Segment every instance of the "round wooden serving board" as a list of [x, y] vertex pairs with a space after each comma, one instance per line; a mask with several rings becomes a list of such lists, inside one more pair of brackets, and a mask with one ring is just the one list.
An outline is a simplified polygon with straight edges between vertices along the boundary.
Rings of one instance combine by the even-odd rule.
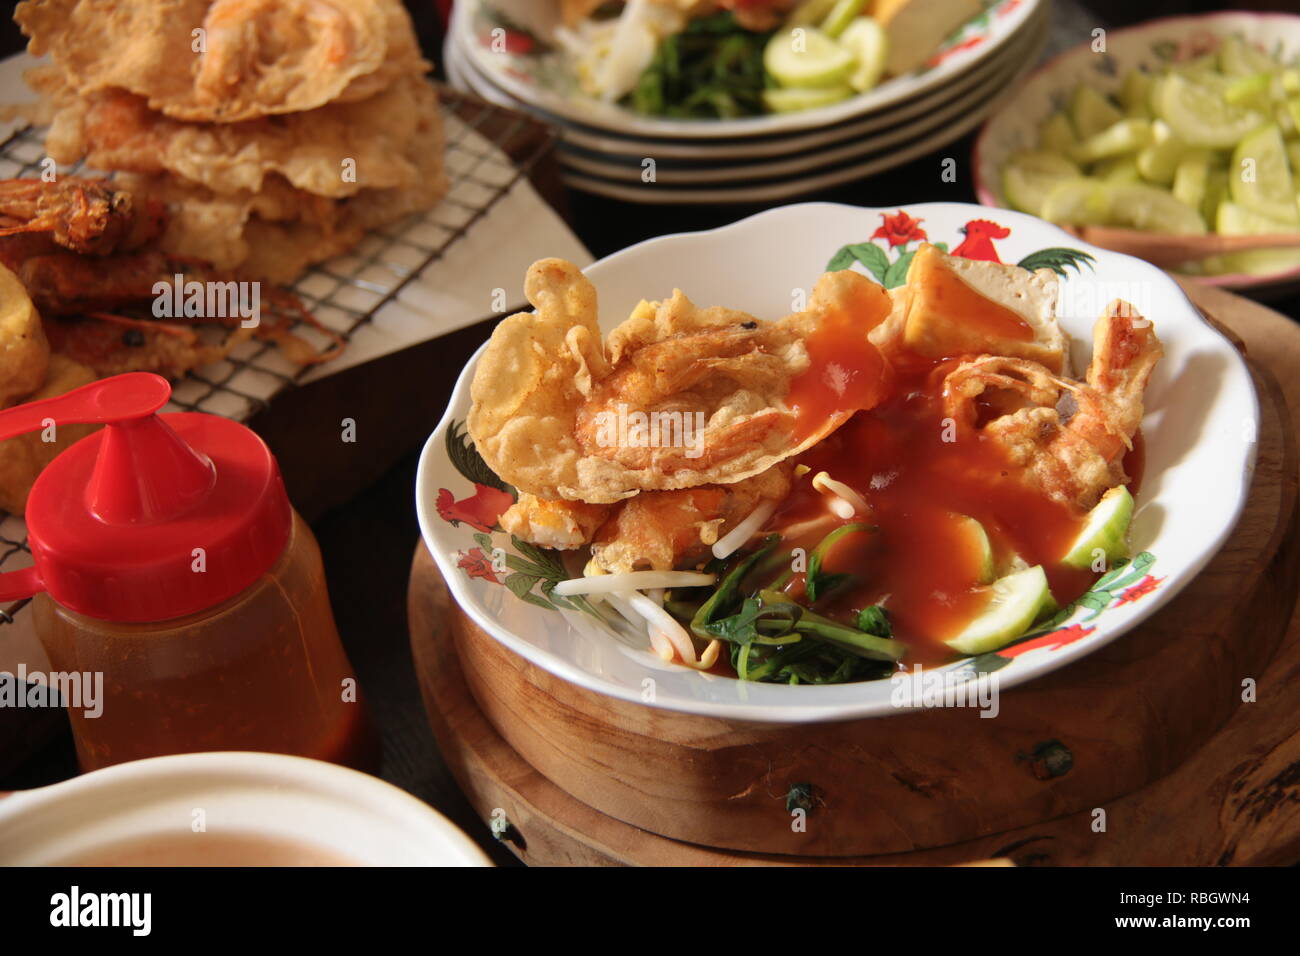
[[[997, 719], [981, 719], [973, 709], [937, 709], [837, 724], [792, 726], [743, 724], [670, 712], [599, 696], [551, 675], [498, 644], [455, 606], [423, 545], [416, 551], [408, 600], [413, 653], [431, 725], [449, 767], [484, 820], [508, 821], [507, 840], [522, 860], [543, 864], [939, 864], [1008, 856], [1020, 863], [1202, 864], [1295, 862], [1300, 850], [1300, 625], [1289, 629], [1298, 584], [1296, 435], [1282, 387], [1263, 361], [1251, 363], [1262, 406], [1258, 461], [1247, 508], [1223, 550], [1175, 601], [1121, 639], [1052, 674], [1001, 694]], [[1277, 314], [1224, 292], [1194, 288], [1193, 299], [1284, 376], [1292, 404], [1300, 400], [1300, 331]], [[786, 801], [792, 787], [812, 785], [806, 812], [792, 813]], [[1243, 683], [1254, 681], [1255, 701], [1243, 704]]]

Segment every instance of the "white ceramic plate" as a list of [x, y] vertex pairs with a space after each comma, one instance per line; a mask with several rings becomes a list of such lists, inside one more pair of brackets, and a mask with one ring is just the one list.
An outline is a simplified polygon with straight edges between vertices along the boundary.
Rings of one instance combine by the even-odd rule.
[[[1270, 51], [1280, 51], [1285, 59], [1300, 58], [1300, 15], [1236, 12], [1160, 19], [1128, 28], [1107, 31], [1105, 53], [1093, 52], [1090, 40], [1060, 55], [1039, 69], [989, 120], [976, 142], [973, 159], [977, 197], [986, 205], [1000, 207], [1009, 205], [1002, 191], [1001, 170], [1007, 158], [1017, 150], [1036, 147], [1038, 128], [1051, 112], [1062, 107], [1078, 83], [1085, 82], [1108, 94], [1117, 91], [1126, 72], [1141, 66], [1157, 70], [1173, 56], [1179, 44], [1209, 37], [1235, 34]], [[1300, 283], [1300, 267], [1265, 275], [1231, 274], [1192, 277], [1198, 282], [1234, 289], [1258, 289]]]
[[[609, 161], [591, 153], [561, 147], [560, 158], [565, 165], [577, 172], [630, 183], [653, 195], [657, 186], [722, 186], [733, 189], [737, 184], [760, 185], [764, 180], [800, 178], [851, 162], [877, 158], [896, 162], [898, 147], [929, 139], [937, 132], [950, 131], [954, 121], [965, 119], [993, 100], [1023, 68], [1024, 62], [1033, 62], [1032, 52], [1043, 34], [1024, 38], [1030, 42], [1023, 51], [1023, 59], [1002, 64], [1002, 68], [972, 89], [916, 119], [841, 145], [822, 148], [771, 161], [741, 163], [732, 161], [705, 166], [695, 163], [685, 167], [660, 158], [657, 153], [646, 153], [627, 158], [623, 163]], [[642, 183], [642, 163], [645, 156], [655, 157], [657, 165], [655, 183]]]
[[[1145, 430], [1147, 462], [1132, 533], [1134, 550], [1154, 555], [1129, 566], [1101, 611], [1089, 620], [1082, 609], [1050, 636], [1017, 644], [979, 660], [979, 667], [996, 670], [1003, 688], [1028, 681], [1095, 651], [1147, 617], [1189, 583], [1223, 543], [1241, 511], [1253, 468], [1259, 408], [1248, 370], [1231, 345], [1207, 324], [1169, 276], [1142, 261], [1088, 246], [1034, 217], [967, 204], [937, 203], [878, 209], [812, 202], [777, 208], [713, 231], [667, 236], [641, 243], [597, 262], [586, 270], [599, 290], [603, 328], [607, 330], [624, 319], [641, 298], [664, 299], [678, 286], [700, 305], [725, 305], [771, 319], [787, 313], [792, 289], [808, 289], [844, 245], [875, 241], [892, 261], [901, 251], [871, 238], [885, 215], [902, 211], [917, 220], [930, 241], [950, 243], [953, 253], [993, 250], [1004, 262], [1017, 262], [1032, 252], [1063, 247], [1089, 252], [1096, 260], [1068, 273], [1061, 283], [1061, 324], [1074, 340], [1076, 364], [1083, 364], [1095, 317], [1114, 296], [1128, 299], [1154, 321], [1166, 352], [1148, 388]], [[654, 707], [725, 718], [777, 723], [827, 721], [892, 714], [890, 681], [821, 686], [787, 686], [747, 683], [664, 664], [644, 646], [631, 647], [582, 616], [525, 603], [492, 573], [484, 548], [514, 549], [508, 535], [490, 529], [510, 499], [461, 475], [448, 454], [448, 431], [467, 417], [474, 359], [458, 381], [449, 408], [421, 454], [415, 497], [423, 536], [459, 604], [493, 637], [539, 666], [592, 691], [643, 704], [644, 687], [654, 686]], [[968, 659], [950, 666], [975, 672], [976, 662]], [[994, 222], [962, 233], [968, 223]]]
[[1041, 0], [998, 0], [947, 40], [935, 54], [941, 58], [934, 66], [889, 80], [867, 93], [822, 109], [730, 120], [686, 121], [643, 117], [615, 105], [599, 102], [576, 91], [566, 69], [552, 57], [492, 52], [490, 44], [496, 23], [483, 12], [484, 0], [464, 0], [454, 6], [450, 29], [476, 68], [515, 98], [573, 122], [602, 128], [617, 134], [655, 138], [704, 139], [758, 136], [805, 130], [841, 122], [907, 102], [945, 84], [981, 63], [1014, 37], [1039, 7]]
[[574, 171], [565, 171], [562, 178], [566, 184], [590, 193], [633, 202], [668, 204], [701, 204], [770, 202], [796, 198], [865, 178], [911, 161], [958, 139], [974, 128], [1002, 102], [1032, 68], [1034, 58], [1028, 58], [1011, 78], [990, 98], [974, 106], [964, 114], [928, 135], [918, 132], [918, 138], [904, 146], [826, 171], [818, 171], [768, 183], [723, 187], [673, 188], [657, 182], [651, 191], [641, 184], [629, 185]]
[[[0, 799], [0, 866], [48, 865], [108, 856], [114, 847], [137, 841], [182, 846], [190, 859], [205, 855], [204, 841], [220, 842], [223, 837], [250, 837], [297, 845], [326, 859], [370, 866], [491, 866], [490, 861], [472, 840], [426, 803], [375, 777], [322, 761], [269, 753], [212, 752], [167, 756], [124, 763]], [[196, 831], [196, 808], [202, 808], [202, 829]]]
[[1045, 6], [1024, 25], [1013, 40], [984, 61], [943, 86], [891, 108], [873, 112], [866, 117], [803, 132], [735, 140], [640, 139], [614, 134], [555, 116], [530, 103], [517, 100], [491, 82], [491, 78], [477, 71], [457, 42], [458, 34], [450, 33], [444, 45], [444, 60], [454, 84], [502, 106], [533, 112], [562, 130], [564, 142], [592, 151], [617, 156], [654, 156], [662, 160], [716, 161], [789, 156], [864, 137], [914, 119], [922, 120], [948, 103], [988, 80], [990, 76], [1004, 72], [1009, 63], [1035, 59], [1049, 20]]

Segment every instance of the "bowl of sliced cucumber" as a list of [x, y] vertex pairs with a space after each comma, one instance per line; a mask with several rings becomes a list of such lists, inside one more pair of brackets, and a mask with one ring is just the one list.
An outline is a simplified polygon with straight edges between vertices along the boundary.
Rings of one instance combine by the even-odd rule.
[[[1106, 31], [1045, 65], [986, 123], [975, 145], [975, 189], [982, 204], [1021, 210], [1062, 226], [1102, 226], [1173, 235], [1284, 236], [1300, 233], [1300, 15], [1225, 13], [1163, 19], [1122, 30]], [[1300, 249], [1293, 246], [1228, 252], [1182, 263], [1176, 271], [1210, 284], [1241, 290], [1300, 285]]]

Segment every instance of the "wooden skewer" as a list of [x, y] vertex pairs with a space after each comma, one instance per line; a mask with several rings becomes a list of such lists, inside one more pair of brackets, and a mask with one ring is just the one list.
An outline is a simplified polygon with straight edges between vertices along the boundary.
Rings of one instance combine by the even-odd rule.
[[1136, 256], [1154, 264], [1166, 268], [1216, 255], [1267, 248], [1289, 248], [1300, 247], [1300, 232], [1244, 236], [1225, 236], [1213, 234], [1193, 235], [1168, 234], [1098, 226], [1066, 226], [1066, 230], [1087, 242], [1111, 250]]

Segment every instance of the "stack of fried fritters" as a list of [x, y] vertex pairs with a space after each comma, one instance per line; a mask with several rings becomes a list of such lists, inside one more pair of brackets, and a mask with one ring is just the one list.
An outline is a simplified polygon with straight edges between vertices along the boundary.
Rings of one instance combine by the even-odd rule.
[[166, 200], [172, 215], [161, 246], [175, 256], [202, 260], [221, 270], [279, 283], [292, 282], [308, 264], [345, 252], [370, 229], [433, 205], [447, 190], [438, 104], [408, 16], [400, 0], [159, 0], [149, 3], [122, 3], [117, 0], [25, 0], [15, 13], [35, 55], [49, 55], [50, 62], [29, 71], [28, 82], [44, 96], [48, 155], [63, 165], [84, 159], [91, 168], [114, 172], [133, 194]]

